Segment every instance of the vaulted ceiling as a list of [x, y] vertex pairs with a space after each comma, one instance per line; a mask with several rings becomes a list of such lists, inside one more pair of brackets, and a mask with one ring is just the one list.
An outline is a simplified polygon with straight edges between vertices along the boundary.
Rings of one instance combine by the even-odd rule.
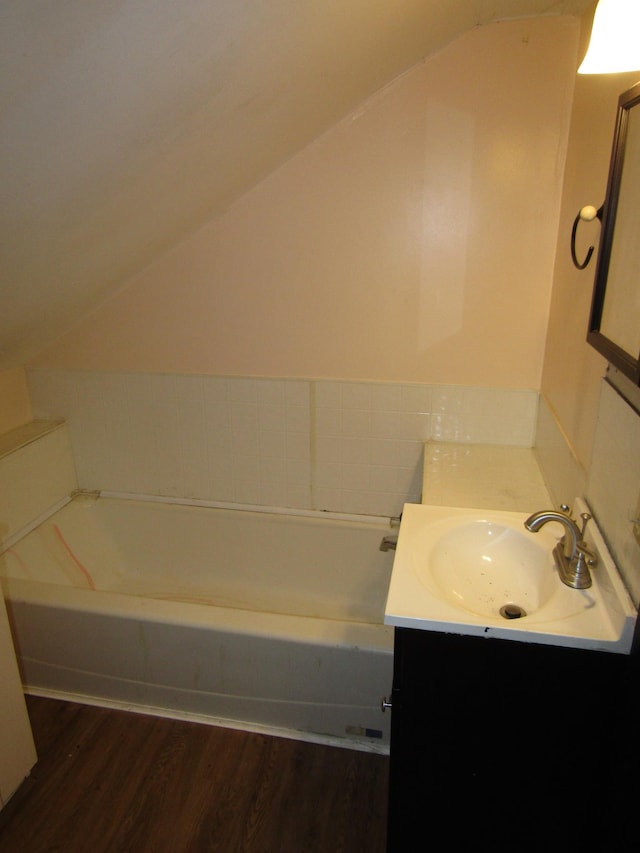
[[150, 262], [229, 204], [381, 87], [470, 28], [502, 19], [549, 14], [582, 14], [594, 0], [243, 0], [2, 0], [0, 20], [0, 368], [23, 364]]

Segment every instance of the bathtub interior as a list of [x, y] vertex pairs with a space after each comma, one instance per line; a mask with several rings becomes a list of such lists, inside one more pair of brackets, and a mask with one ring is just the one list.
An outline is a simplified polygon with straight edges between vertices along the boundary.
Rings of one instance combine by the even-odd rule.
[[380, 540], [390, 530], [379, 521], [357, 521], [227, 509], [80, 495], [5, 551], [3, 573], [10, 577], [162, 599], [375, 624], [381, 623], [392, 563], [392, 553], [379, 551]]
[[388, 747], [389, 716], [380, 713], [380, 698], [391, 686], [393, 637], [381, 620], [394, 553], [379, 551], [380, 540], [390, 529], [379, 522], [316, 518], [80, 495], [13, 545], [0, 557], [9, 609], [25, 685], [34, 693], [50, 694], [248, 728], [263, 728], [293, 736], [385, 751]]

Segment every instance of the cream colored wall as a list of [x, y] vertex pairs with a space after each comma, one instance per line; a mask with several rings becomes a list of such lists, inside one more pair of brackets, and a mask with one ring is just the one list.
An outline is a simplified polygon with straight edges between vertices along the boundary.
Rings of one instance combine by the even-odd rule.
[[35, 359], [34, 365], [92, 369], [241, 375], [327, 377], [538, 388], [541, 376], [578, 35], [577, 21], [567, 17], [512, 22], [475, 29], [388, 87], [255, 188], [227, 211], [148, 269], [74, 331]]
[[2, 684], [2, 691], [0, 695], [0, 753], [2, 760], [0, 767], [0, 809], [4, 807], [12, 795], [26, 777], [37, 760], [37, 756], [24, 697], [5, 605], [4, 598], [0, 596], [0, 677]]
[[31, 420], [31, 409], [25, 372], [23, 368], [17, 368], [0, 372], [0, 434], [6, 432]]
[[[640, 79], [640, 72], [627, 74], [597, 75], [576, 75], [557, 247], [542, 385], [542, 392], [581, 465], [588, 469], [592, 449], [601, 381], [607, 363], [586, 341], [586, 337], [597, 258], [596, 252], [584, 272], [574, 268], [570, 254], [570, 238], [573, 221], [580, 208], [586, 204], [600, 205], [604, 202], [618, 96]], [[582, 261], [589, 245], [598, 245], [600, 225], [597, 220], [592, 223], [581, 223], [578, 232], [577, 257]], [[582, 20], [580, 57], [586, 51], [593, 15], [587, 13]]]

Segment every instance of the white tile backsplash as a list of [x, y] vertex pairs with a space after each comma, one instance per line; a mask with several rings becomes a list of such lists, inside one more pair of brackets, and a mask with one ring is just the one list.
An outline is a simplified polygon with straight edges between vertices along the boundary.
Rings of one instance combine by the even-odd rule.
[[586, 472], [570, 448], [545, 398], [541, 395], [536, 430], [535, 453], [554, 506], [558, 507], [562, 504], [571, 504], [575, 497], [586, 495]]
[[426, 439], [532, 446], [537, 405], [537, 392], [394, 383], [299, 380], [34, 370], [29, 373], [33, 409], [37, 417], [64, 417], [69, 424], [81, 488], [87, 488], [372, 514], [397, 515], [405, 501], [420, 501], [423, 443]]
[[633, 535], [633, 520], [640, 496], [640, 416], [604, 378], [601, 387], [592, 457], [587, 471], [578, 463], [546, 402], [542, 398], [539, 412], [535, 452], [554, 504], [571, 503], [576, 496], [584, 497], [604, 537], [636, 607], [640, 604], [640, 545]]
[[34, 439], [10, 452], [6, 452], [0, 459], [0, 545], [37, 517], [65, 498], [78, 487], [69, 432], [67, 424], [52, 424], [50, 428]]
[[587, 481], [587, 501], [599, 525], [602, 529], [613, 556], [636, 606], [640, 605], [640, 546], [633, 534], [633, 522], [640, 497], [640, 417], [634, 410], [607, 382], [603, 381], [601, 391], [592, 460]]

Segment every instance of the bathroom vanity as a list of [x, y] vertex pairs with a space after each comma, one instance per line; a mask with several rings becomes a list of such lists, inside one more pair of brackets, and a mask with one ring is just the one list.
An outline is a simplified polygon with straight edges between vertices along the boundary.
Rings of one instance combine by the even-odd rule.
[[[523, 851], [601, 849], [629, 849], [611, 843], [629, 828], [618, 808], [628, 783], [628, 742], [632, 692], [628, 656], [410, 629], [395, 629], [388, 833], [388, 851], [428, 850], [427, 840], [437, 849], [464, 850], [482, 849]], [[425, 839], [424, 847], [415, 847], [415, 838]], [[609, 840], [598, 848], [597, 839]]]
[[[590, 589], [573, 589], [560, 581], [551, 555], [564, 530], [555, 520], [534, 533], [523, 527], [528, 513], [468, 506], [405, 505], [386, 607], [385, 622], [395, 627], [394, 671], [391, 697], [385, 701], [392, 714], [388, 838], [389, 853], [428, 849], [448, 850], [579, 851], [585, 849], [626, 850], [634, 832], [633, 805], [636, 798], [628, 784], [635, 756], [628, 743], [637, 719], [637, 658], [631, 654], [637, 615], [594, 521], [585, 537], [598, 558]], [[586, 507], [578, 502], [575, 511], [577, 518]], [[529, 511], [545, 508], [529, 504]]]

